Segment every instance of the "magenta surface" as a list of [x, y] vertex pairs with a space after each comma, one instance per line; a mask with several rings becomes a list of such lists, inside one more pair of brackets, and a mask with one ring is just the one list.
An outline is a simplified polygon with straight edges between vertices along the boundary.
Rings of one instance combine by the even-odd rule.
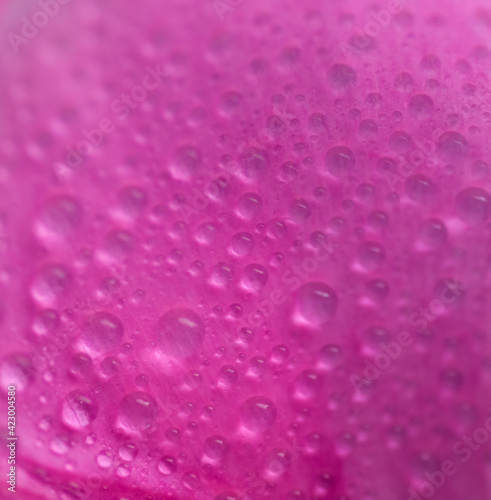
[[[398, 500], [488, 500], [491, 494], [489, 453], [491, 430], [490, 258], [491, 10], [485, 1], [415, 0], [397, 2], [285, 0], [127, 1], [57, 0], [38, 2], [2, 1], [1, 8], [0, 109], [0, 270], [1, 498], [35, 499]], [[7, 490], [7, 386], [16, 386], [16, 496]]]

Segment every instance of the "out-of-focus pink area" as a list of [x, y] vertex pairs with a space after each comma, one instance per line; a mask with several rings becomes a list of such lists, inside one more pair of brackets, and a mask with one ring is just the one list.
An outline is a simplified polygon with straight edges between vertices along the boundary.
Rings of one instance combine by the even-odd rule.
[[2, 1], [0, 77], [0, 268], [1, 498], [13, 498], [4, 479], [7, 468], [6, 386], [16, 385], [17, 498], [22, 499], [283, 499], [486, 500], [490, 497], [489, 468], [491, 358], [489, 334], [490, 288], [490, 128], [491, 10], [485, 1], [416, 0], [401, 2], [284, 0], [122, 1], [57, 0], [40, 2]]

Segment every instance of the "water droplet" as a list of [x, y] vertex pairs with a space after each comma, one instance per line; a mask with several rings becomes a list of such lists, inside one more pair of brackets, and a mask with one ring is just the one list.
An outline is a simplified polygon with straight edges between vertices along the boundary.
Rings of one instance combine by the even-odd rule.
[[218, 385], [223, 388], [228, 389], [235, 385], [238, 379], [238, 372], [233, 366], [229, 365], [224, 365], [220, 370], [218, 377]]
[[157, 335], [159, 344], [165, 355], [178, 359], [187, 357], [191, 355], [198, 349], [202, 342], [204, 335], [204, 326], [202, 320], [194, 311], [187, 309], [173, 309], [164, 314], [160, 320], [157, 327]]
[[320, 387], [320, 380], [318, 375], [315, 371], [307, 370], [298, 375], [295, 381], [295, 392], [296, 397], [306, 400], [311, 399], [316, 395]]
[[387, 297], [389, 293], [389, 288], [388, 284], [384, 281], [379, 279], [375, 279], [370, 281], [366, 283], [366, 290], [368, 297], [372, 300], [376, 302], [380, 302], [384, 301]]
[[478, 225], [487, 221], [491, 213], [491, 198], [488, 192], [480, 188], [472, 187], [463, 190], [457, 195], [455, 206], [458, 217], [464, 222], [469, 225]]
[[334, 290], [326, 284], [318, 282], [311, 282], [302, 286], [298, 292], [296, 310], [298, 315], [306, 322], [315, 325], [320, 325], [330, 320], [336, 313], [338, 302], [337, 296]]
[[41, 215], [41, 220], [44, 228], [50, 232], [60, 235], [67, 235], [73, 232], [78, 227], [81, 222], [83, 214], [81, 206], [72, 196], [63, 195], [50, 199], [47, 203]]
[[72, 392], [67, 395], [62, 404], [62, 409], [61, 416], [63, 423], [73, 429], [80, 429], [89, 425], [96, 417], [98, 413], [98, 407], [88, 395], [78, 390]]
[[252, 147], [248, 147], [240, 157], [240, 162], [241, 172], [244, 177], [249, 180], [257, 180], [263, 176], [268, 169], [269, 160], [266, 151]]
[[241, 196], [238, 202], [238, 215], [246, 219], [250, 219], [257, 218], [261, 211], [263, 203], [261, 198], [255, 193], [246, 193]]
[[87, 318], [82, 327], [82, 340], [87, 347], [97, 352], [104, 352], [116, 348], [121, 342], [124, 332], [123, 325], [117, 317], [107, 312], [99, 312]]
[[92, 369], [92, 359], [86, 353], [80, 352], [73, 354], [71, 359], [70, 366], [69, 370], [71, 374], [77, 377], [83, 378], [88, 376]]
[[139, 215], [146, 207], [148, 203], [147, 195], [145, 191], [139, 187], [133, 186], [128, 186], [119, 191], [119, 202], [122, 209], [125, 214], [130, 217], [134, 217]]
[[454, 161], [459, 162], [468, 156], [468, 143], [464, 136], [457, 132], [449, 131], [442, 134], [437, 141], [437, 150], [444, 160], [450, 162]]
[[104, 256], [112, 260], [121, 260], [126, 258], [134, 249], [136, 244], [134, 235], [128, 231], [122, 230], [113, 230], [106, 235], [104, 239]]
[[9, 357], [4, 358], [0, 366], [0, 381], [1, 385], [4, 389], [13, 384], [18, 392], [25, 390], [26, 388], [33, 379], [34, 371], [31, 360], [28, 356], [20, 353], [16, 353], [8, 356]]
[[113, 357], [107, 357], [101, 361], [100, 368], [101, 368], [101, 372], [105, 377], [109, 378], [115, 376], [119, 372], [121, 368], [121, 364], [117, 358]]
[[411, 115], [418, 120], [425, 120], [429, 118], [432, 114], [434, 110], [434, 105], [433, 101], [429, 95], [423, 94], [417, 94], [412, 97], [409, 102], [408, 108]]
[[395, 79], [395, 87], [399, 92], [408, 93], [412, 92], [414, 88], [414, 81], [411, 75], [406, 72], [404, 72], [397, 75]]
[[327, 117], [324, 115], [320, 113], [314, 113], [308, 117], [308, 125], [311, 130], [318, 133], [323, 131], [328, 128], [327, 127]]
[[96, 461], [99, 466], [100, 467], [105, 469], [111, 467], [113, 463], [112, 455], [109, 452], [105, 451], [101, 451], [96, 457]]
[[251, 359], [249, 364], [249, 368], [248, 369], [247, 374], [254, 377], [258, 377], [262, 375], [264, 373], [266, 366], [266, 360], [265, 358], [260, 356], [256, 356]]
[[408, 178], [405, 183], [405, 190], [408, 197], [415, 202], [422, 204], [429, 203], [435, 196], [436, 189], [434, 183], [427, 177], [421, 174], [416, 174], [409, 177]]
[[275, 449], [269, 452], [266, 459], [266, 468], [269, 473], [275, 476], [278, 476], [284, 473], [289, 469], [293, 462], [293, 458], [291, 454], [286, 450], [278, 448], [280, 449]]
[[302, 224], [309, 218], [311, 214], [311, 210], [310, 206], [306, 200], [300, 199], [296, 199], [291, 202], [289, 210], [289, 214], [292, 220], [298, 224]]
[[392, 150], [400, 154], [404, 154], [404, 153], [408, 152], [411, 146], [411, 137], [406, 132], [402, 131], [394, 131], [389, 138], [389, 145]]
[[239, 499], [238, 495], [232, 492], [222, 492], [217, 495], [214, 500], [239, 500]]
[[189, 145], [185, 145], [176, 150], [173, 160], [170, 165], [170, 172], [176, 180], [187, 181], [197, 174], [201, 166], [202, 161], [200, 152], [193, 146]]
[[145, 392], [132, 392], [124, 397], [119, 404], [118, 413], [118, 419], [120, 424], [129, 430], [137, 432], [144, 431], [152, 426], [157, 416], [158, 410], [157, 402], [155, 400], [151, 395]]
[[254, 248], [255, 244], [254, 237], [250, 233], [244, 232], [239, 232], [234, 235], [231, 240], [230, 245], [230, 249], [235, 255], [240, 256], [245, 256], [251, 253]]
[[70, 445], [70, 444], [69, 440], [67, 436], [62, 436], [58, 435], [53, 438], [50, 443], [50, 448], [52, 452], [56, 455], [63, 455], [67, 453], [69, 449]]
[[207, 245], [211, 243], [215, 240], [216, 234], [216, 227], [212, 222], [207, 222], [202, 224], [197, 227], [195, 235], [195, 239], [202, 244]]
[[196, 490], [200, 488], [201, 484], [200, 478], [198, 474], [194, 472], [187, 472], [183, 474], [181, 481], [182, 483], [187, 489], [192, 490]]
[[319, 353], [319, 360], [321, 365], [326, 368], [331, 369], [340, 364], [343, 358], [341, 348], [337, 345], [329, 344], [322, 347]]
[[378, 127], [374, 120], [370, 119], [366, 119], [361, 122], [359, 126], [359, 132], [361, 136], [365, 138], [370, 139], [374, 138], [377, 134], [378, 131]]
[[220, 106], [223, 113], [227, 114], [231, 114], [236, 113], [242, 101], [242, 95], [236, 92], [228, 92], [222, 96]]
[[241, 406], [240, 411], [241, 419], [245, 427], [252, 432], [262, 432], [270, 428], [275, 423], [277, 410], [273, 402], [268, 398], [261, 396], [253, 396], [245, 401]]
[[257, 291], [264, 287], [267, 283], [268, 279], [268, 272], [265, 267], [259, 264], [250, 264], [246, 266], [242, 274], [241, 283], [243, 287], [251, 291]]
[[49, 309], [43, 309], [37, 312], [32, 324], [32, 328], [35, 334], [41, 336], [46, 335], [54, 330], [58, 327], [60, 321], [58, 313], [56, 311]]
[[271, 357], [271, 361], [276, 364], [281, 364], [283, 363], [288, 359], [289, 355], [289, 350], [287, 346], [283, 345], [276, 345], [272, 350]]
[[327, 171], [332, 175], [336, 177], [347, 177], [353, 170], [356, 163], [354, 154], [352, 150], [344, 146], [336, 146], [328, 150], [325, 156], [325, 163]]
[[372, 271], [377, 269], [384, 263], [385, 259], [385, 252], [384, 248], [380, 245], [376, 243], [372, 242], [364, 242], [360, 247], [358, 254], [358, 260], [362, 267], [369, 271]]
[[430, 248], [436, 248], [444, 244], [447, 240], [447, 230], [443, 222], [437, 219], [428, 219], [423, 221], [420, 227], [419, 232], [419, 236], [421, 241]]
[[174, 457], [170, 456], [163, 456], [159, 461], [157, 465], [158, 469], [160, 473], [166, 476], [171, 475], [175, 473], [177, 469], [177, 461]]
[[218, 435], [214, 435], [206, 439], [203, 448], [205, 454], [210, 458], [214, 460], [218, 460], [223, 459], [228, 452], [229, 446], [227, 440], [223, 437]]
[[118, 453], [120, 458], [125, 461], [129, 462], [135, 459], [138, 454], [138, 448], [137, 448], [135, 443], [131, 442], [127, 442], [120, 446]]
[[50, 305], [55, 303], [60, 298], [66, 295], [71, 285], [72, 279], [70, 273], [64, 266], [57, 264], [47, 264], [38, 272], [32, 283], [31, 290], [33, 298], [42, 304]]

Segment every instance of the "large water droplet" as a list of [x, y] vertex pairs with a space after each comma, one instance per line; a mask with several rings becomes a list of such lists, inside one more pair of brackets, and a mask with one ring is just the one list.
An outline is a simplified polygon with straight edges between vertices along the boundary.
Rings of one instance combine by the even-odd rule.
[[32, 283], [31, 290], [34, 299], [40, 303], [48, 305], [53, 304], [67, 293], [71, 285], [72, 280], [69, 272], [64, 266], [50, 263], [44, 266], [38, 273]]
[[164, 314], [160, 320], [157, 327], [157, 335], [159, 344], [165, 355], [178, 359], [187, 357], [191, 355], [198, 349], [202, 342], [204, 335], [204, 326], [202, 320], [194, 311], [187, 309], [173, 309]]
[[214, 460], [219, 460], [223, 458], [228, 452], [229, 446], [227, 440], [223, 437], [218, 435], [214, 435], [206, 439], [203, 449], [205, 454], [210, 458]]
[[455, 161], [460, 162], [468, 155], [468, 144], [466, 138], [458, 132], [449, 131], [442, 134], [437, 141], [437, 148], [442, 158], [449, 162]]
[[491, 213], [491, 198], [488, 192], [480, 188], [472, 187], [462, 190], [457, 197], [455, 205], [458, 217], [464, 222], [469, 225], [478, 225], [487, 221]]
[[106, 312], [99, 312], [87, 318], [82, 328], [82, 340], [87, 347], [98, 352], [102, 352], [113, 349], [119, 345], [123, 337], [124, 330], [121, 321], [115, 316]]
[[170, 165], [170, 169], [171, 173], [176, 179], [184, 181], [190, 180], [199, 171], [202, 161], [200, 152], [193, 146], [189, 145], [185, 145], [177, 149], [174, 155], [174, 158]]
[[275, 404], [268, 398], [261, 396], [253, 396], [245, 401], [241, 406], [240, 411], [241, 420], [247, 429], [253, 432], [262, 432], [270, 428], [275, 423], [277, 411]]
[[80, 391], [73, 391], [67, 395], [62, 404], [62, 408], [61, 417], [63, 422], [68, 426], [74, 429], [80, 429], [87, 426], [96, 418], [98, 411], [98, 407], [89, 396]]
[[264, 266], [257, 264], [250, 264], [245, 267], [241, 280], [242, 285], [247, 289], [251, 291], [257, 291], [262, 288], [267, 284], [268, 278], [268, 272]]
[[154, 398], [149, 394], [145, 392], [134, 392], [126, 395], [120, 402], [118, 410], [118, 419], [120, 424], [129, 430], [137, 432], [144, 431], [152, 427], [158, 413], [158, 405]]
[[305, 321], [314, 325], [320, 325], [330, 320], [336, 312], [338, 303], [338, 299], [334, 290], [326, 284], [318, 282], [310, 282], [301, 287], [298, 292], [296, 308], [297, 314]]
[[354, 154], [352, 150], [344, 146], [336, 146], [330, 149], [329, 149], [325, 156], [325, 163], [327, 171], [332, 175], [336, 177], [345, 177], [353, 171], [356, 163]]

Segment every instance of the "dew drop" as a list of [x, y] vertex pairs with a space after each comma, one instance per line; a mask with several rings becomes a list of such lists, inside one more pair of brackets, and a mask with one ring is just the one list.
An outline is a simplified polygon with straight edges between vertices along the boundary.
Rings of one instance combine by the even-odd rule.
[[383, 247], [377, 243], [371, 242], [364, 242], [360, 247], [358, 253], [358, 260], [362, 267], [369, 271], [372, 271], [377, 269], [384, 263], [385, 259], [385, 251]]
[[240, 158], [240, 166], [242, 175], [249, 180], [257, 180], [263, 176], [268, 170], [268, 157], [266, 151], [252, 147], [248, 147], [243, 153]]
[[468, 225], [480, 225], [487, 221], [491, 212], [491, 198], [488, 192], [480, 188], [471, 187], [463, 190], [459, 193], [456, 199], [455, 206], [456, 212], [459, 218]]
[[238, 215], [246, 219], [250, 219], [257, 218], [261, 211], [263, 203], [261, 198], [255, 193], [246, 193], [241, 196], [238, 202], [238, 208], [237, 206]]
[[447, 240], [447, 230], [443, 222], [435, 218], [423, 221], [419, 229], [419, 235], [420, 239], [424, 244], [430, 248], [436, 248], [444, 244]]
[[170, 456], [163, 456], [159, 461], [157, 466], [160, 473], [166, 476], [168, 476], [174, 474], [177, 470], [177, 461], [174, 457]]
[[327, 151], [325, 158], [325, 163], [327, 171], [332, 175], [339, 178], [348, 176], [353, 170], [356, 163], [354, 154], [352, 150], [344, 146], [336, 146]]
[[409, 102], [408, 108], [411, 115], [418, 120], [425, 120], [429, 118], [432, 114], [434, 110], [434, 103], [430, 96], [423, 94], [417, 94], [412, 97]]
[[52, 263], [46, 265], [39, 271], [34, 279], [31, 288], [32, 297], [40, 303], [48, 305], [53, 304], [67, 293], [71, 286], [72, 278], [67, 268], [61, 265]]
[[83, 324], [81, 338], [85, 345], [90, 349], [100, 353], [106, 351], [116, 348], [121, 342], [124, 332], [123, 325], [117, 317], [107, 312], [99, 312], [87, 318]]
[[170, 165], [170, 171], [175, 179], [183, 181], [188, 181], [197, 174], [201, 166], [202, 160], [200, 152], [193, 146], [189, 145], [185, 145], [176, 150], [173, 160]]
[[62, 404], [61, 418], [65, 425], [76, 430], [86, 427], [95, 419], [98, 413], [98, 407], [88, 395], [78, 390], [72, 392], [67, 395]]
[[457, 132], [449, 131], [442, 134], [437, 141], [437, 150], [444, 160], [450, 162], [455, 161], [459, 162], [466, 158], [468, 154], [468, 143], [464, 136]]
[[250, 233], [244, 232], [239, 232], [234, 235], [231, 240], [230, 244], [230, 248], [231, 252], [238, 256], [242, 257], [247, 255], [251, 253], [254, 248], [255, 244], [254, 237]]
[[405, 190], [408, 197], [415, 202], [422, 204], [429, 203], [435, 196], [436, 189], [434, 183], [427, 177], [421, 174], [416, 174], [409, 177], [408, 178], [405, 183]]
[[276, 407], [270, 399], [262, 396], [253, 396], [245, 401], [241, 406], [240, 411], [241, 420], [247, 429], [253, 432], [262, 432], [270, 428], [275, 423], [277, 411]]
[[218, 460], [223, 459], [228, 452], [229, 446], [227, 440], [223, 437], [218, 435], [214, 435], [207, 438], [204, 444], [203, 448], [205, 455], [214, 460]]
[[257, 291], [264, 287], [267, 283], [268, 279], [268, 272], [265, 267], [259, 264], [250, 264], [246, 266], [242, 274], [241, 283], [243, 287], [251, 291]]
[[119, 404], [118, 411], [118, 419], [120, 424], [128, 430], [137, 432], [144, 431], [152, 426], [157, 416], [158, 410], [157, 402], [155, 400], [151, 395], [145, 392], [132, 392], [124, 397]]

